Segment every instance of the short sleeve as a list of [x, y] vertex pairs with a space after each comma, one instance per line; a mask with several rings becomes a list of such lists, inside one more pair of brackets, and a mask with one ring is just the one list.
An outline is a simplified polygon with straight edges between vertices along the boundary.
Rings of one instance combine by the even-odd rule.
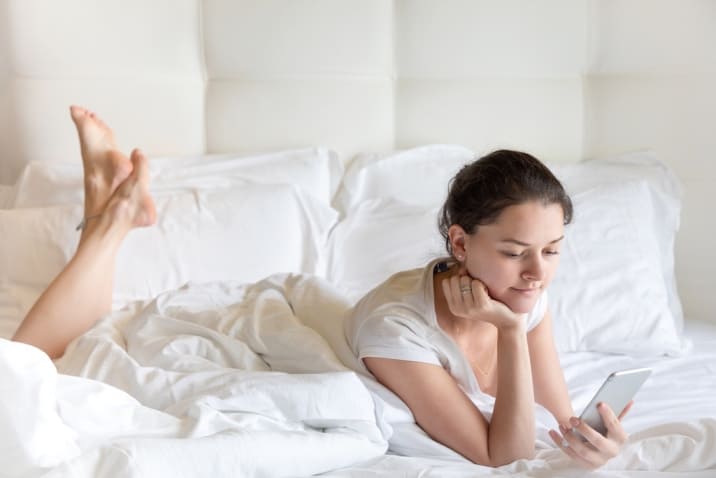
[[526, 320], [527, 330], [528, 332], [535, 328], [542, 320], [547, 311], [548, 307], [548, 294], [546, 290], [540, 295], [538, 300], [533, 308], [528, 314]]
[[359, 359], [367, 357], [375, 357], [419, 362], [432, 364], [441, 366], [440, 355], [430, 339], [432, 331], [420, 320], [396, 316], [372, 316], [362, 322], [353, 339], [351, 344], [354, 352]]

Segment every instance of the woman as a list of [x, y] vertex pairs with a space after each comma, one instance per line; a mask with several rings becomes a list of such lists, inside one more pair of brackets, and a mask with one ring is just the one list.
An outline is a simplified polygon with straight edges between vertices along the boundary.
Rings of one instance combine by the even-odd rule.
[[73, 105], [71, 115], [79, 135], [84, 172], [85, 200], [84, 218], [80, 225], [82, 232], [75, 255], [34, 304], [14, 335], [13, 340], [28, 343], [41, 349], [54, 359], [63, 355], [68, 344], [91, 327], [111, 310], [113, 280], [116, 255], [125, 236], [132, 228], [152, 225], [156, 218], [155, 207], [149, 193], [149, 175], [146, 157], [138, 150], [134, 150], [129, 158], [118, 150], [111, 130], [98, 118], [88, 110]]
[[[404, 401], [427, 434], [479, 465], [497, 466], [535, 455], [535, 401], [551, 412], [559, 423], [561, 434], [551, 429], [550, 436], [563, 451], [584, 467], [596, 468], [616, 455], [627, 437], [620, 423], [632, 403], [617, 418], [609, 407], [601, 403], [599, 410], [608, 429], [606, 438], [575, 418], [552, 338], [552, 322], [547, 306], [546, 289], [556, 271], [565, 225], [571, 221], [572, 205], [561, 184], [541, 162], [526, 153], [502, 150], [490, 154], [464, 167], [453, 180], [439, 220], [449, 258], [433, 261], [424, 268], [396, 274], [361, 299], [345, 323], [346, 337], [354, 353], [377, 379]], [[486, 418], [475, 404], [484, 393], [495, 398], [491, 417]], [[588, 440], [585, 444], [572, 430], [574, 426]]]

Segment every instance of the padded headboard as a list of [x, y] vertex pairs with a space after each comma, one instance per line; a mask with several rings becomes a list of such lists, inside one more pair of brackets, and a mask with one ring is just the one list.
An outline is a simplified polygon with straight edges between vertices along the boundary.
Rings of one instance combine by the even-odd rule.
[[357, 151], [383, 151], [436, 142], [463, 144], [479, 152], [498, 147], [522, 148], [548, 160], [568, 160], [649, 148], [676, 170], [686, 189], [683, 225], [677, 252], [680, 287], [687, 315], [706, 315], [716, 308], [716, 295], [707, 290], [716, 256], [711, 243], [716, 231], [716, 216], [702, 211], [716, 185], [714, 118], [716, 105], [716, 2], [707, 0], [62, 0], [0, 0], [0, 183], [11, 183], [27, 160], [72, 160], [80, 154], [66, 108], [72, 102], [93, 108], [114, 127], [122, 147], [140, 146], [151, 155], [256, 151], [319, 144], [332, 148], [347, 158]]

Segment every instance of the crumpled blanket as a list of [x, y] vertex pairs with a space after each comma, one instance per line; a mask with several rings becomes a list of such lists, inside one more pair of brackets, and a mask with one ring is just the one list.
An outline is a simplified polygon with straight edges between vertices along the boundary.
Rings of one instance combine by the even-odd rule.
[[383, 454], [388, 445], [376, 423], [373, 398], [359, 378], [340, 362], [322, 336], [302, 323], [293, 310], [319, 315], [311, 320], [341, 321], [347, 303], [316, 302], [314, 296], [323, 287], [321, 281], [283, 274], [251, 285], [223, 282], [188, 286], [165, 293], [149, 304], [136, 304], [107, 318], [69, 347], [64, 357], [56, 363], [59, 374], [45, 355], [31, 346], [5, 341], [0, 342], [0, 362], [4, 378], [0, 428], [16, 431], [0, 440], [0, 468], [14, 476], [36, 476], [44, 470], [51, 476], [134, 477], [189, 476], [305, 476], [346, 466]]

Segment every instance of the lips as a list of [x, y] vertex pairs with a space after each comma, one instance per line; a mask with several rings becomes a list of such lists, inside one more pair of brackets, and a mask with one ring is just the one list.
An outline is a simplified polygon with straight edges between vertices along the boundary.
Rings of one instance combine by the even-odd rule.
[[540, 288], [536, 287], [538, 288], [512, 288], [512, 290], [521, 294], [528, 295], [533, 295], [539, 292]]

